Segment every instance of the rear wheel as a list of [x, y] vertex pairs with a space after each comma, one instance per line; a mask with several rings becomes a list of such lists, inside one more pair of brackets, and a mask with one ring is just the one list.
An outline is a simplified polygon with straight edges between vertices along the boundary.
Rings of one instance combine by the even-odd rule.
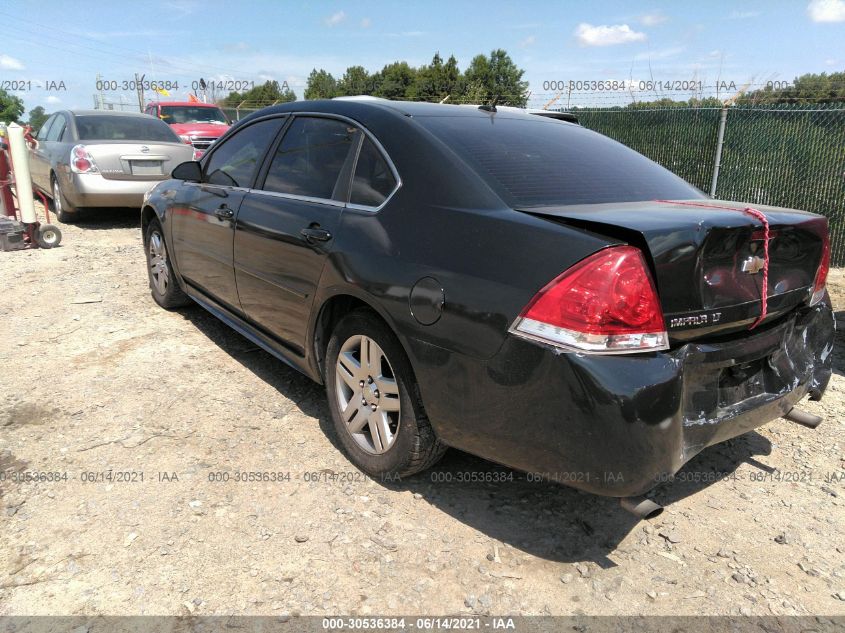
[[174, 274], [165, 243], [161, 226], [157, 220], [152, 220], [147, 229], [145, 244], [146, 248], [147, 267], [152, 297], [160, 306], [166, 309], [172, 309], [191, 304], [190, 299], [179, 286]]
[[355, 310], [338, 323], [329, 341], [326, 358], [326, 385], [333, 422], [338, 436], [352, 462], [363, 471], [373, 476], [410, 475], [425, 470], [438, 461], [446, 449], [436, 436], [425, 414], [411, 366], [399, 342], [386, 325], [371, 310]]
[[59, 222], [66, 223], [71, 223], [76, 222], [79, 218], [80, 210], [69, 203], [62, 192], [58, 180], [55, 175], [52, 178], [52, 187], [53, 209]]

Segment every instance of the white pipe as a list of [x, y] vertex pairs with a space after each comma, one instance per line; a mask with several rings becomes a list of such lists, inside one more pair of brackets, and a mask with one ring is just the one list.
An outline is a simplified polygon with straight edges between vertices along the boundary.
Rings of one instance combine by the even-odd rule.
[[37, 222], [35, 211], [28, 155], [29, 151], [24, 138], [24, 129], [16, 123], [12, 123], [7, 127], [15, 181], [15, 190], [17, 198], [17, 203], [21, 213], [21, 221], [26, 224]]

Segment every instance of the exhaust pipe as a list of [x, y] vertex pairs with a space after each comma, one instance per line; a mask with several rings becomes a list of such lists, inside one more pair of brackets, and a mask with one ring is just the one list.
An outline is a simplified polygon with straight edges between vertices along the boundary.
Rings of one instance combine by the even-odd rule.
[[654, 518], [660, 515], [663, 511], [663, 507], [649, 499], [642, 497], [623, 497], [619, 499], [621, 507], [636, 516], [641, 520], [646, 520]]
[[798, 409], [793, 407], [793, 408], [781, 417], [811, 429], [816, 429], [823, 420], [821, 417]]

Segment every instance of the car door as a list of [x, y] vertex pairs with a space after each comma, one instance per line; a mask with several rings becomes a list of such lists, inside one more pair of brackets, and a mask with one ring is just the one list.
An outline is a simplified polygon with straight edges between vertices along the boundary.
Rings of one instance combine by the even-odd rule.
[[216, 147], [203, 162], [202, 180], [198, 183], [184, 182], [169, 211], [174, 258], [180, 273], [187, 283], [232, 312], [240, 314], [240, 305], [235, 281], [232, 255], [235, 217], [269, 147], [281, 129], [284, 118], [258, 120], [242, 128]]
[[63, 138], [67, 136], [66, 133], [68, 125], [68, 121], [66, 115], [57, 112], [55, 121], [52, 124], [43, 143], [40, 143], [40, 148], [43, 153], [43, 158], [44, 162], [43, 167], [42, 181], [40, 185], [45, 191], [52, 192], [52, 187], [50, 175], [54, 165], [61, 161], [62, 154], [67, 153], [66, 159], [69, 159], [70, 148], [65, 145]]
[[361, 130], [353, 123], [328, 116], [296, 115], [273, 150], [254, 188], [244, 199], [237, 219], [234, 250], [236, 278], [242, 308], [249, 320], [282, 341], [295, 351], [303, 353], [308, 319], [317, 285], [346, 201], [354, 162], [362, 136]]
[[46, 182], [49, 171], [49, 159], [46, 146], [48, 133], [53, 124], [58, 118], [57, 113], [49, 117], [38, 131], [35, 137], [36, 141], [36, 146], [29, 149], [29, 155], [30, 175], [32, 182], [36, 187], [48, 192], [50, 191], [49, 182]]

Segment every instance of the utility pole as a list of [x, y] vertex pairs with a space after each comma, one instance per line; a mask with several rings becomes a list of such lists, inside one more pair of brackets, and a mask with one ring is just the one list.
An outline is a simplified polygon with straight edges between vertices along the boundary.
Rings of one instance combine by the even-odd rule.
[[144, 102], [145, 100], [143, 86], [143, 79], [145, 75], [142, 75], [139, 77], [138, 73], [135, 73], [135, 79], [138, 98], [139, 110], [142, 114], [144, 111]]
[[103, 90], [102, 79], [102, 75], [97, 72], [95, 88], [98, 86], [100, 88], [96, 97], [97, 109], [104, 110], [105, 108], [105, 102]]

